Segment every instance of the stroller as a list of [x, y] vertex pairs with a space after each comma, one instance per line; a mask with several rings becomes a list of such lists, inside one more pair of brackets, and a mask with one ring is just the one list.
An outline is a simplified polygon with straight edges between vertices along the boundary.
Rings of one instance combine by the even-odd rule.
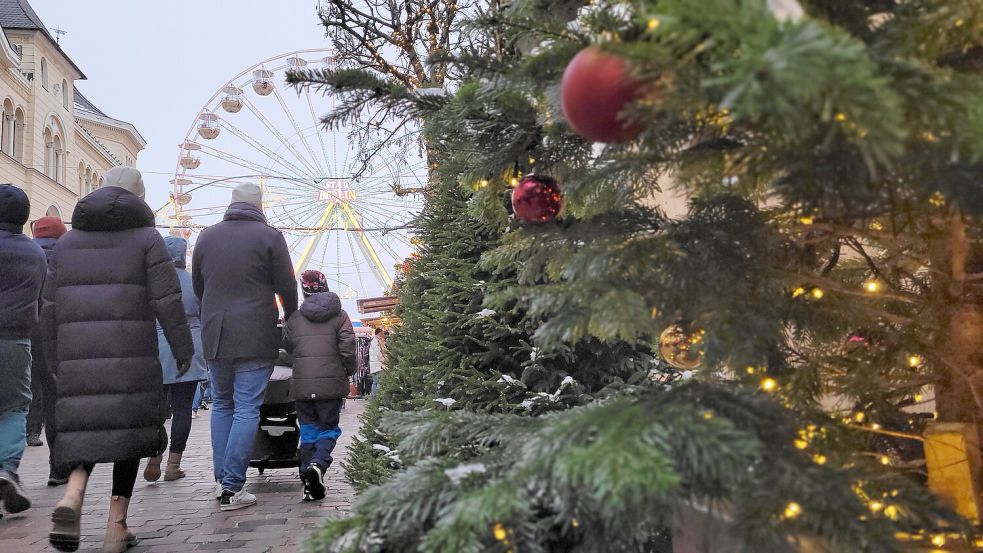
[[292, 369], [281, 355], [268, 384], [260, 414], [260, 422], [251, 457], [250, 466], [257, 469], [261, 475], [268, 468], [296, 468], [299, 463], [297, 456], [300, 433], [294, 403], [291, 397], [291, 387]]

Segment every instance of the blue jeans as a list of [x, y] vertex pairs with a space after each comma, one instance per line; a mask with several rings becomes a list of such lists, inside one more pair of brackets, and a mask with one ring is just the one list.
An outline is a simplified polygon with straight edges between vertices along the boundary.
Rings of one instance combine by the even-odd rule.
[[199, 407], [203, 401], [212, 401], [210, 384], [208, 380], [198, 383], [192, 405], [193, 412], [197, 413]]
[[370, 395], [375, 395], [378, 393], [381, 377], [384, 371], [380, 371], [372, 374], [372, 381]]
[[223, 490], [239, 492], [246, 482], [246, 474], [259, 424], [260, 412], [268, 382], [273, 372], [273, 359], [218, 359], [207, 361], [213, 390], [213, 404], [211, 418], [211, 438], [213, 454], [214, 478], [221, 482]]
[[26, 445], [26, 419], [32, 397], [30, 386], [31, 348], [30, 339], [26, 337], [22, 339], [0, 339], [0, 469], [16, 474]]

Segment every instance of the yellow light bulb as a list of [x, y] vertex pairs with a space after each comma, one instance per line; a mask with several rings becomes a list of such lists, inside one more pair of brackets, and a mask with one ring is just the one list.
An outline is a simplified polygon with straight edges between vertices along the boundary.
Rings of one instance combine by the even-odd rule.
[[840, 112], [835, 115], [835, 117], [836, 121], [841, 122], [842, 122], [846, 121], [847, 117], [845, 113]]
[[865, 413], [862, 412], [858, 412], [854, 414], [853, 419], [858, 423], [862, 423], [865, 419]]
[[931, 541], [932, 544], [937, 547], [943, 547], [946, 543], [946, 539], [945, 535], [941, 534], [937, 534], [932, 536]]
[[870, 223], [869, 228], [872, 230], [877, 230], [875, 231], [884, 230], [884, 225], [879, 221], [875, 220]]
[[908, 357], [908, 363], [910, 367], [916, 367], [922, 364], [924, 360], [920, 355], [914, 354]]
[[880, 501], [874, 500], [868, 503], [868, 505], [869, 509], [873, 512], [877, 512], [881, 511], [884, 507], [883, 503], [880, 502]]
[[814, 222], [814, 217], [810, 216], [802, 216], [804, 217], [800, 217], [799, 222], [804, 225], [812, 225]]
[[794, 502], [790, 502], [786, 507], [784, 513], [785, 518], [793, 519], [799, 516], [802, 512], [802, 508], [798, 503]]
[[883, 465], [889, 465], [891, 461], [889, 457], [885, 455], [881, 455], [878, 457], [878, 461]]
[[572, 519], [571, 522], [571, 526], [574, 528], [579, 528], [580, 524], [578, 520], [576, 519]]
[[895, 505], [890, 505], [885, 507], [883, 512], [885, 516], [891, 520], [897, 520], [899, 513], [898, 509]]
[[778, 389], [778, 383], [775, 379], [770, 377], [766, 377], [760, 381], [760, 389], [766, 392], [772, 392]]
[[806, 289], [802, 287], [798, 287], [792, 291], [792, 297], [798, 297], [806, 293]]
[[827, 462], [827, 458], [825, 455], [819, 454], [815, 454], [812, 458], [813, 462], [819, 465], [823, 465]]
[[863, 285], [864, 289], [869, 293], [875, 293], [879, 292], [881, 288], [881, 284], [876, 280], [871, 279], [864, 282]]
[[661, 21], [657, 18], [652, 18], [650, 19], [649, 19], [646, 26], [649, 31], [652, 31], [656, 29], [661, 25]]
[[874, 423], [871, 425], [871, 429], [875, 430], [879, 430], [881, 429], [881, 425], [877, 423]]
[[802, 450], [807, 448], [809, 444], [806, 440], [800, 439], [794, 440], [794, 444], [796, 448]]
[[824, 294], [823, 290], [817, 287], [812, 289], [811, 294], [814, 299], [821, 299], [824, 295]]
[[916, 402], [920, 402], [923, 400], [923, 396], [920, 394], [915, 393], [914, 398], [913, 398]]
[[519, 185], [519, 181], [518, 177], [512, 177], [510, 181], [510, 184], [513, 188]]
[[496, 523], [493, 528], [493, 534], [496, 540], [501, 541], [505, 541], [507, 537], [507, 533], [504, 527], [500, 523]]
[[709, 411], [705, 411], [703, 414], [703, 418], [707, 420], [713, 419], [715, 415], [714, 414], [713, 412]]

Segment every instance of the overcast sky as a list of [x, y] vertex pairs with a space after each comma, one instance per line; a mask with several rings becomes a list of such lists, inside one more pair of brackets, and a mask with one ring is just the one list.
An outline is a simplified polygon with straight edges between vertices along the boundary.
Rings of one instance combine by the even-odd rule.
[[59, 27], [68, 33], [61, 38], [61, 46], [86, 75], [88, 80], [76, 82], [78, 89], [92, 102], [108, 115], [134, 123], [149, 144], [137, 160], [148, 187], [148, 201], [155, 209], [165, 203], [178, 156], [178, 147], [205, 102], [235, 74], [263, 60], [288, 51], [329, 46], [316, 16], [316, 0], [29, 0], [49, 30]]

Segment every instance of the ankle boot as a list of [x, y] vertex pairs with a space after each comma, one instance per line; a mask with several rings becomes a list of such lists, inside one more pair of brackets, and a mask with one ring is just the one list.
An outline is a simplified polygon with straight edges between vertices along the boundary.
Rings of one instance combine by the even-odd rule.
[[110, 505], [109, 514], [105, 539], [103, 546], [103, 553], [122, 553], [137, 544], [138, 540], [136, 536], [128, 529], [126, 521], [128, 506], [131, 499], [119, 496], [112, 496]]
[[82, 468], [76, 468], [69, 475], [64, 497], [57, 503], [52, 514], [53, 528], [49, 535], [49, 541], [56, 550], [69, 552], [78, 550], [80, 537], [80, 521], [84, 496], [89, 476], [88, 472]]
[[161, 470], [160, 466], [162, 458], [161, 456], [157, 456], [149, 458], [143, 474], [145, 480], [149, 482], [154, 482], [160, 479], [161, 475]]
[[183, 453], [169, 452], [167, 463], [164, 475], [164, 481], [171, 481], [186, 477], [186, 475], [180, 465]]

